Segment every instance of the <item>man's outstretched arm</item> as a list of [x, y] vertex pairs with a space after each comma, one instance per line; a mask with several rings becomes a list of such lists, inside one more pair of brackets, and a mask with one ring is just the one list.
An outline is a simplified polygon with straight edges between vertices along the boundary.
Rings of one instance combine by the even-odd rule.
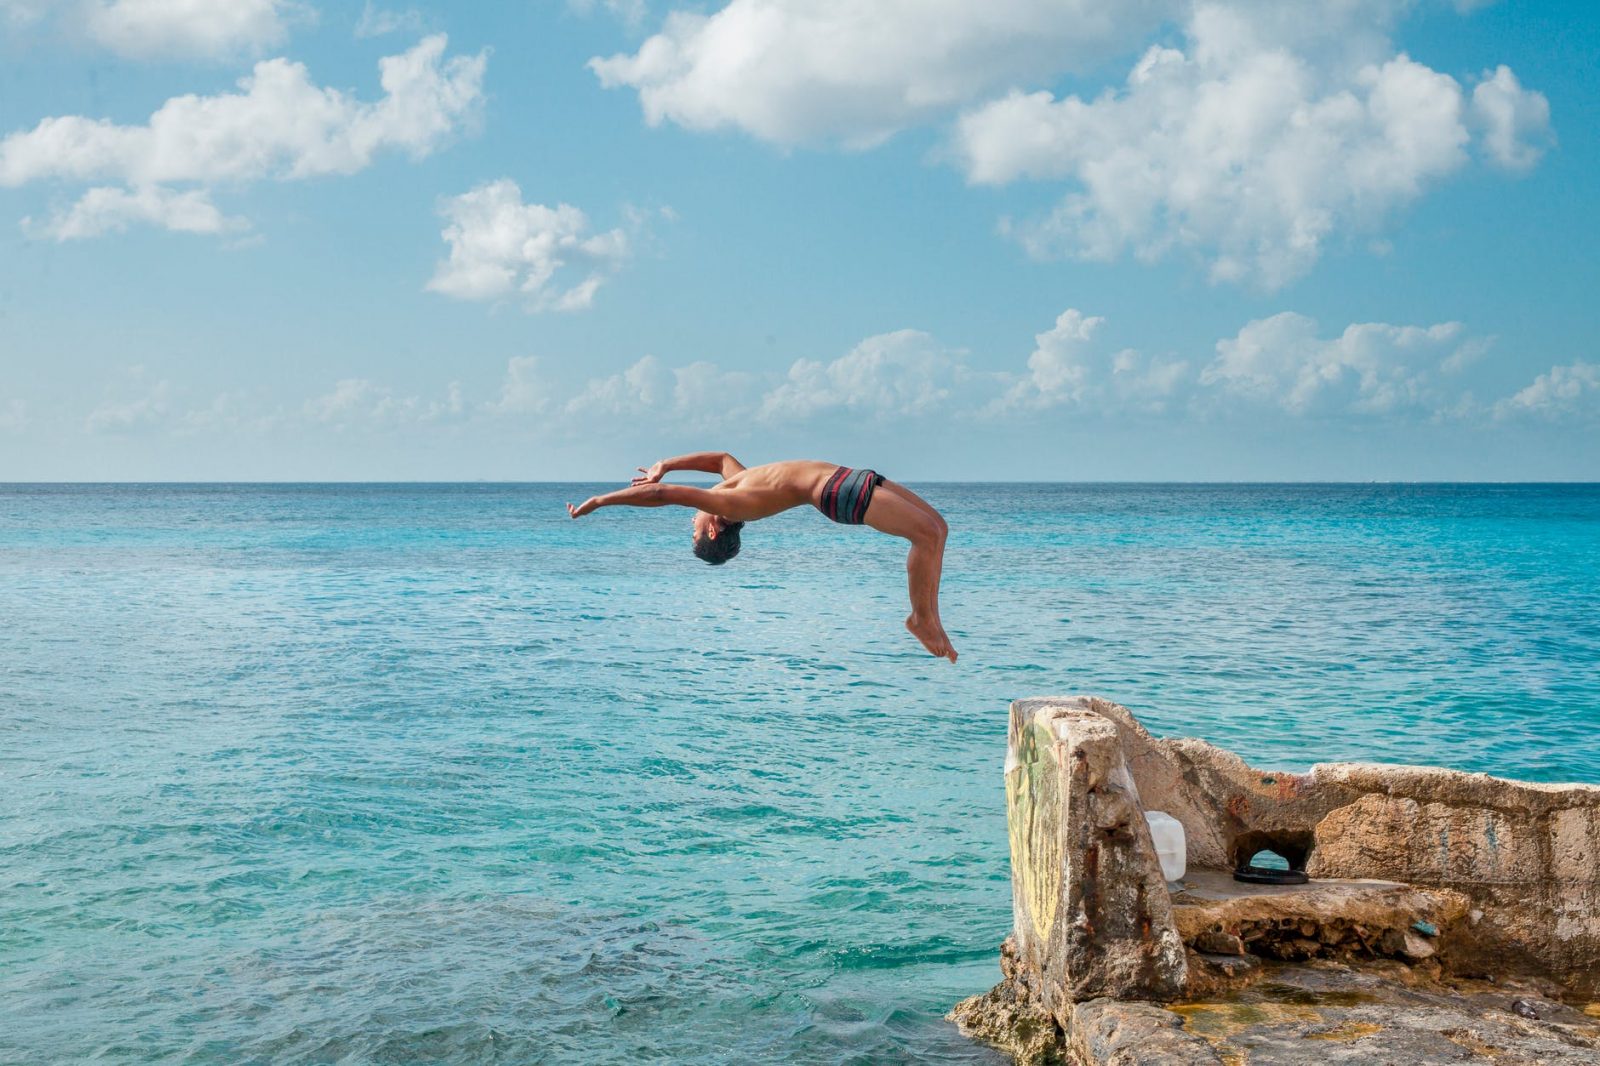
[[726, 502], [726, 494], [718, 494], [706, 489], [690, 486], [661, 484], [650, 482], [641, 482], [630, 487], [590, 498], [579, 505], [566, 505], [572, 518], [582, 517], [601, 507], [614, 506], [656, 507], [674, 505], [693, 507], [714, 514], [721, 514]]
[[648, 468], [637, 468], [641, 475], [633, 479], [633, 485], [647, 484], [659, 482], [665, 474], [676, 471], [697, 471], [717, 474], [724, 479], [744, 469], [744, 465], [728, 453], [715, 451], [689, 454], [659, 461]]

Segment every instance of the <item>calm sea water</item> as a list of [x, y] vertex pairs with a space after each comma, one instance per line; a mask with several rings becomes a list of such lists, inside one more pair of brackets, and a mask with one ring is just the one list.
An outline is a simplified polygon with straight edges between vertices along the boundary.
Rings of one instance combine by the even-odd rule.
[[1156, 733], [1200, 735], [1275, 767], [1338, 759], [1434, 763], [1538, 780], [1600, 781], [1600, 486], [924, 486], [951, 522], [943, 605], [961, 663], [931, 661], [904, 632], [903, 552], [893, 540], [797, 511], [746, 529], [744, 555], [720, 570], [692, 559], [687, 512], [609, 509], [575, 524], [561, 510], [594, 486], [339, 486], [0, 487], [0, 1061], [995, 1063], [939, 1019], [953, 1001], [991, 985], [1010, 913], [1001, 770], [1007, 701], [1023, 695], [1092, 691], [1130, 705]]

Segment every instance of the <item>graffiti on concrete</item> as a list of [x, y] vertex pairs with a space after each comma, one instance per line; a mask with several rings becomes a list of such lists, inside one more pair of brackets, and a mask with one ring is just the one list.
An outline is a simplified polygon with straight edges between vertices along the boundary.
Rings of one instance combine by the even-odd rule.
[[1040, 941], [1047, 939], [1054, 924], [1061, 888], [1060, 779], [1055, 738], [1045, 722], [1031, 721], [1019, 732], [1015, 762], [1005, 777], [1013, 882]]

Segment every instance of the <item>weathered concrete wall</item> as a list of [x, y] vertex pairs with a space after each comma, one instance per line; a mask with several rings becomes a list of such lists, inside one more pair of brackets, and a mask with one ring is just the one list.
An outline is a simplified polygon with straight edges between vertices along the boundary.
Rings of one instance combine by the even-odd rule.
[[1441, 958], [1453, 972], [1492, 974], [1522, 973], [1553, 977], [1581, 994], [1600, 995], [1600, 786], [1529, 784], [1435, 768], [1321, 763], [1304, 774], [1258, 771], [1231, 753], [1195, 739], [1156, 740], [1121, 706], [1092, 696], [1020, 701], [1012, 709], [1013, 737], [1018, 718], [1055, 717], [1069, 710], [1074, 719], [1099, 718], [1112, 724], [1144, 809], [1167, 811], [1185, 825], [1190, 866], [1230, 870], [1265, 842], [1308, 848], [1307, 872], [1314, 878], [1369, 878], [1451, 890], [1470, 898], [1470, 918], [1443, 931]]
[[1072, 1004], [1098, 997], [1165, 999], [1179, 995], [1186, 982], [1186, 953], [1173, 922], [1169, 898], [1147, 826], [1125, 766], [1117, 724], [1078, 702], [1025, 700], [1013, 703], [1005, 777], [1012, 858], [1016, 950], [1019, 978], [1065, 1028]]
[[[1012, 705], [1005, 776], [1013, 877], [1014, 931], [1002, 949], [1002, 983], [957, 1005], [950, 1017], [968, 1034], [1008, 1049], [1020, 1063], [1208, 1065], [1272, 1053], [1274, 1062], [1479, 1062], [1504, 1066], [1600, 1061], [1600, 1029], [1572, 1007], [1539, 997], [1600, 996], [1600, 785], [1532, 785], [1431, 768], [1331, 764], [1300, 774], [1257, 771], [1227, 751], [1193, 739], [1156, 740], [1121, 706], [1091, 696], [1021, 700]], [[1185, 825], [1190, 872], [1179, 887], [1164, 882], [1143, 813], [1163, 809]], [[1241, 886], [1230, 872], [1264, 846], [1306, 866], [1311, 885]], [[1460, 976], [1438, 983], [1442, 974], [1493, 977], [1469, 995]], [[1287, 983], [1305, 986], [1280, 1005], [1269, 998]]]

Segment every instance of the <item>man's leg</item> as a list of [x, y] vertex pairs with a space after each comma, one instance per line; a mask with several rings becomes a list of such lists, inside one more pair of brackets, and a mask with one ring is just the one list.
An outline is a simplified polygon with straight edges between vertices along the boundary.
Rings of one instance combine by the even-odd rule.
[[943, 628], [939, 613], [938, 594], [947, 529], [945, 521], [933, 508], [909, 490], [892, 482], [886, 481], [875, 490], [864, 520], [871, 528], [910, 540], [911, 546], [907, 560], [908, 584], [912, 613], [906, 621], [907, 628], [934, 655], [956, 661], [957, 654]]

